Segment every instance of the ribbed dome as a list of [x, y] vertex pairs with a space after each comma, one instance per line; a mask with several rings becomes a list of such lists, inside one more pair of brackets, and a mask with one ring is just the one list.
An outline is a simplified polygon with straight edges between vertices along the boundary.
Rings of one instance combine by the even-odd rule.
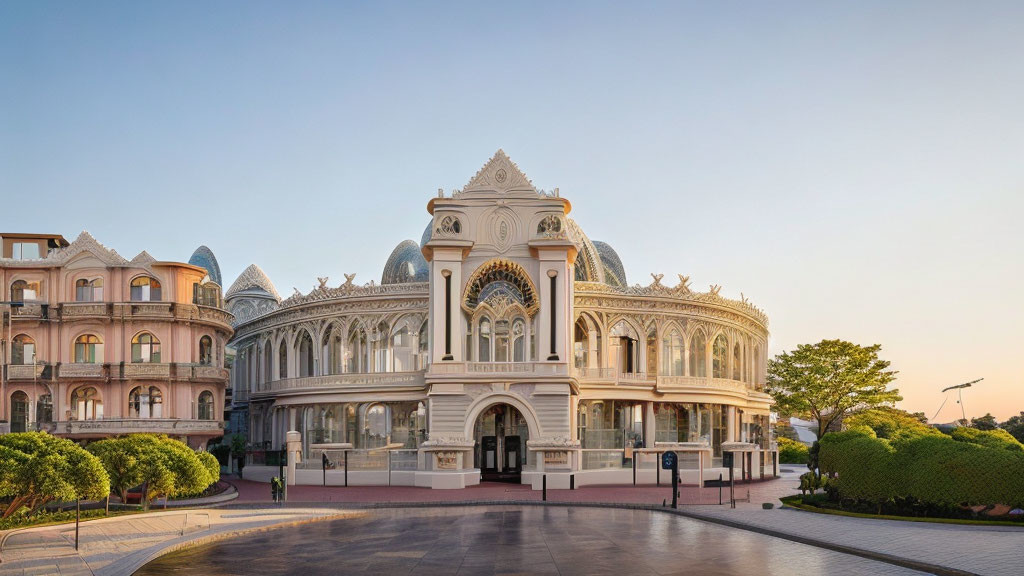
[[427, 243], [431, 240], [432, 236], [433, 220], [428, 222], [428, 223], [421, 237], [420, 244], [421, 249]]
[[257, 265], [253, 264], [244, 270], [227, 291], [225, 295], [225, 301], [237, 296], [248, 295], [270, 297], [279, 302], [281, 299], [273, 284], [264, 272]]
[[623, 287], [628, 286], [625, 270], [617, 253], [609, 244], [599, 241], [592, 241], [592, 243], [597, 250], [604, 270], [604, 277], [605, 283], [612, 286]]
[[193, 253], [188, 262], [190, 264], [204, 268], [207, 272], [211, 280], [220, 286], [223, 286], [222, 281], [221, 272], [218, 261], [212, 251], [206, 245], [201, 245]]
[[397, 284], [419, 282], [427, 282], [429, 275], [429, 267], [416, 242], [412, 240], [406, 240], [398, 244], [391, 254], [386, 264], [382, 275], [381, 284]]

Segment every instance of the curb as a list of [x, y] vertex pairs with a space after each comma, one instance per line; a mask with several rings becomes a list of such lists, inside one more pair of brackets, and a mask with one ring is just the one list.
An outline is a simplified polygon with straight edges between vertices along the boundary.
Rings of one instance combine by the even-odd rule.
[[127, 576], [133, 574], [145, 565], [163, 556], [181, 550], [201, 546], [246, 535], [257, 534], [277, 529], [297, 526], [324, 521], [360, 517], [364, 514], [337, 512], [313, 517], [281, 522], [269, 525], [230, 530], [195, 538], [187, 536], [180, 537], [165, 546], [154, 549], [144, 549], [114, 562], [94, 573], [98, 575], [119, 576], [123, 574]]

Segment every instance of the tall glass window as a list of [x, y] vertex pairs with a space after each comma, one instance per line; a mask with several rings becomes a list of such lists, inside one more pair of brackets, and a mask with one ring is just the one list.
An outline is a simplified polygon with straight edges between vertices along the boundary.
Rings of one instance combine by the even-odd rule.
[[74, 345], [75, 355], [75, 363], [103, 363], [103, 344], [97, 336], [89, 334], [79, 336], [76, 340]]
[[713, 378], [727, 378], [726, 365], [728, 354], [728, 345], [724, 335], [719, 334], [714, 341], [712, 355], [713, 353]]
[[743, 380], [742, 359], [742, 353], [740, 343], [738, 342], [734, 344], [732, 366], [732, 380]]
[[161, 285], [159, 281], [153, 278], [143, 276], [133, 279], [130, 284], [130, 300], [138, 302], [161, 301]]
[[19, 365], [24, 365], [35, 364], [36, 360], [35, 342], [31, 337], [21, 334], [13, 338], [12, 355], [12, 364]]
[[307, 331], [303, 331], [298, 343], [299, 377], [309, 377], [314, 375], [314, 366], [313, 345], [311, 336]]
[[160, 342], [151, 334], [147, 332], [143, 332], [134, 337], [132, 343], [132, 363], [160, 363]]
[[664, 360], [664, 365], [663, 374], [671, 376], [682, 376], [684, 373], [684, 359], [683, 340], [678, 330], [673, 329], [670, 333], [663, 338]]
[[40, 289], [40, 282], [30, 282], [23, 280], [18, 280], [11, 284], [11, 300], [15, 302], [35, 301], [39, 299]]
[[102, 419], [103, 415], [103, 405], [101, 397], [96, 389], [92, 387], [83, 387], [77, 389], [72, 393], [70, 411], [73, 420], [91, 420]]
[[198, 396], [197, 411], [197, 418], [200, 420], [214, 420], [214, 398], [212, 393], [208, 391], [204, 391]]
[[39, 244], [27, 242], [14, 242], [12, 248], [12, 259], [18, 260], [40, 259], [40, 253]]
[[491, 342], [492, 338], [491, 329], [491, 323], [489, 319], [485, 317], [479, 321], [478, 340], [478, 357], [480, 362], [491, 362]]
[[286, 379], [288, 376], [288, 359], [286, 339], [282, 338], [278, 346], [278, 365], [279, 367], [278, 371], [279, 379]]
[[707, 377], [706, 366], [706, 341], [702, 332], [698, 331], [691, 336], [689, 350], [689, 375], [695, 377]]
[[103, 299], [103, 278], [92, 279], [94, 280], [80, 279], [76, 281], [76, 302], [101, 302]]

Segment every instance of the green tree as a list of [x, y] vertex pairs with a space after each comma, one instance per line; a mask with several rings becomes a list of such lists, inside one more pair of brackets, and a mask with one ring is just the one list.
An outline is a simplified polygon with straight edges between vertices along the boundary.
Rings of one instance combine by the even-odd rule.
[[247, 446], [245, 437], [239, 434], [234, 434], [231, 439], [231, 449], [232, 455], [237, 461], [237, 465], [239, 476], [241, 477], [244, 464]]
[[1000, 427], [1016, 438], [1020, 442], [1024, 443], [1024, 410], [1018, 415], [1014, 416], [1002, 423]]
[[183, 443], [163, 435], [149, 434], [133, 434], [94, 442], [89, 448], [100, 460], [113, 480], [115, 493], [125, 502], [129, 488], [142, 485], [142, 504], [146, 510], [155, 498], [198, 493], [219, 479], [219, 464], [215, 474], [211, 470], [209, 458], [216, 464], [216, 459], [205, 452], [203, 457]]
[[7, 518], [23, 508], [28, 508], [30, 515], [52, 501], [69, 501], [77, 499], [99, 499], [109, 493], [109, 480], [100, 461], [95, 457], [71, 441], [54, 437], [44, 432], [25, 432], [0, 436], [0, 498], [4, 503], [2, 518]]
[[998, 423], [993, 415], [987, 413], [981, 417], [972, 418], [970, 426], [973, 428], [980, 430], [994, 430], [998, 428]]
[[816, 344], [798, 346], [794, 352], [786, 352], [769, 361], [767, 389], [776, 402], [776, 408], [781, 415], [815, 419], [818, 423], [818, 439], [822, 438], [831, 426], [848, 414], [861, 410], [892, 404], [902, 399], [897, 389], [888, 390], [888, 384], [895, 380], [896, 372], [888, 370], [890, 363], [878, 358], [881, 345], [863, 347], [843, 340], [824, 340]]

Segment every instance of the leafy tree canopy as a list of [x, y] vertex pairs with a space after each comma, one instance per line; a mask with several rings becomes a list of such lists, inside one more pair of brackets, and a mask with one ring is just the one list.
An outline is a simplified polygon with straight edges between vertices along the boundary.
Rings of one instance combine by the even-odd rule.
[[149, 502], [155, 498], [198, 493], [219, 479], [219, 464], [215, 471], [207, 459], [213, 457], [206, 453], [197, 453], [183, 443], [163, 435], [149, 434], [133, 434], [97, 441], [87, 448], [98, 457], [110, 476], [115, 493], [124, 501], [130, 488], [142, 485], [143, 489], [143, 505], [148, 507]]
[[887, 385], [895, 380], [897, 371], [888, 370], [890, 362], [878, 359], [880, 344], [864, 347], [841, 340], [824, 340], [816, 344], [801, 345], [791, 352], [786, 352], [769, 361], [767, 388], [775, 400], [777, 409], [781, 415], [815, 419], [818, 423], [818, 437], [822, 438], [831, 425], [848, 414], [858, 411], [885, 405], [891, 405], [902, 398], [897, 389], [889, 390]]
[[1019, 415], [1013, 416], [1001, 424], [1001, 428], [1005, 430], [1019, 441], [1024, 443], [1024, 410]]
[[993, 415], [987, 413], [981, 417], [972, 418], [970, 426], [973, 428], [980, 430], [994, 430], [998, 428], [998, 423]]
[[91, 454], [69, 440], [54, 437], [44, 432], [27, 432], [0, 435], [0, 500], [5, 501], [2, 518], [7, 518], [25, 506], [32, 513], [51, 501], [102, 498], [109, 492], [109, 479], [100, 461]]

